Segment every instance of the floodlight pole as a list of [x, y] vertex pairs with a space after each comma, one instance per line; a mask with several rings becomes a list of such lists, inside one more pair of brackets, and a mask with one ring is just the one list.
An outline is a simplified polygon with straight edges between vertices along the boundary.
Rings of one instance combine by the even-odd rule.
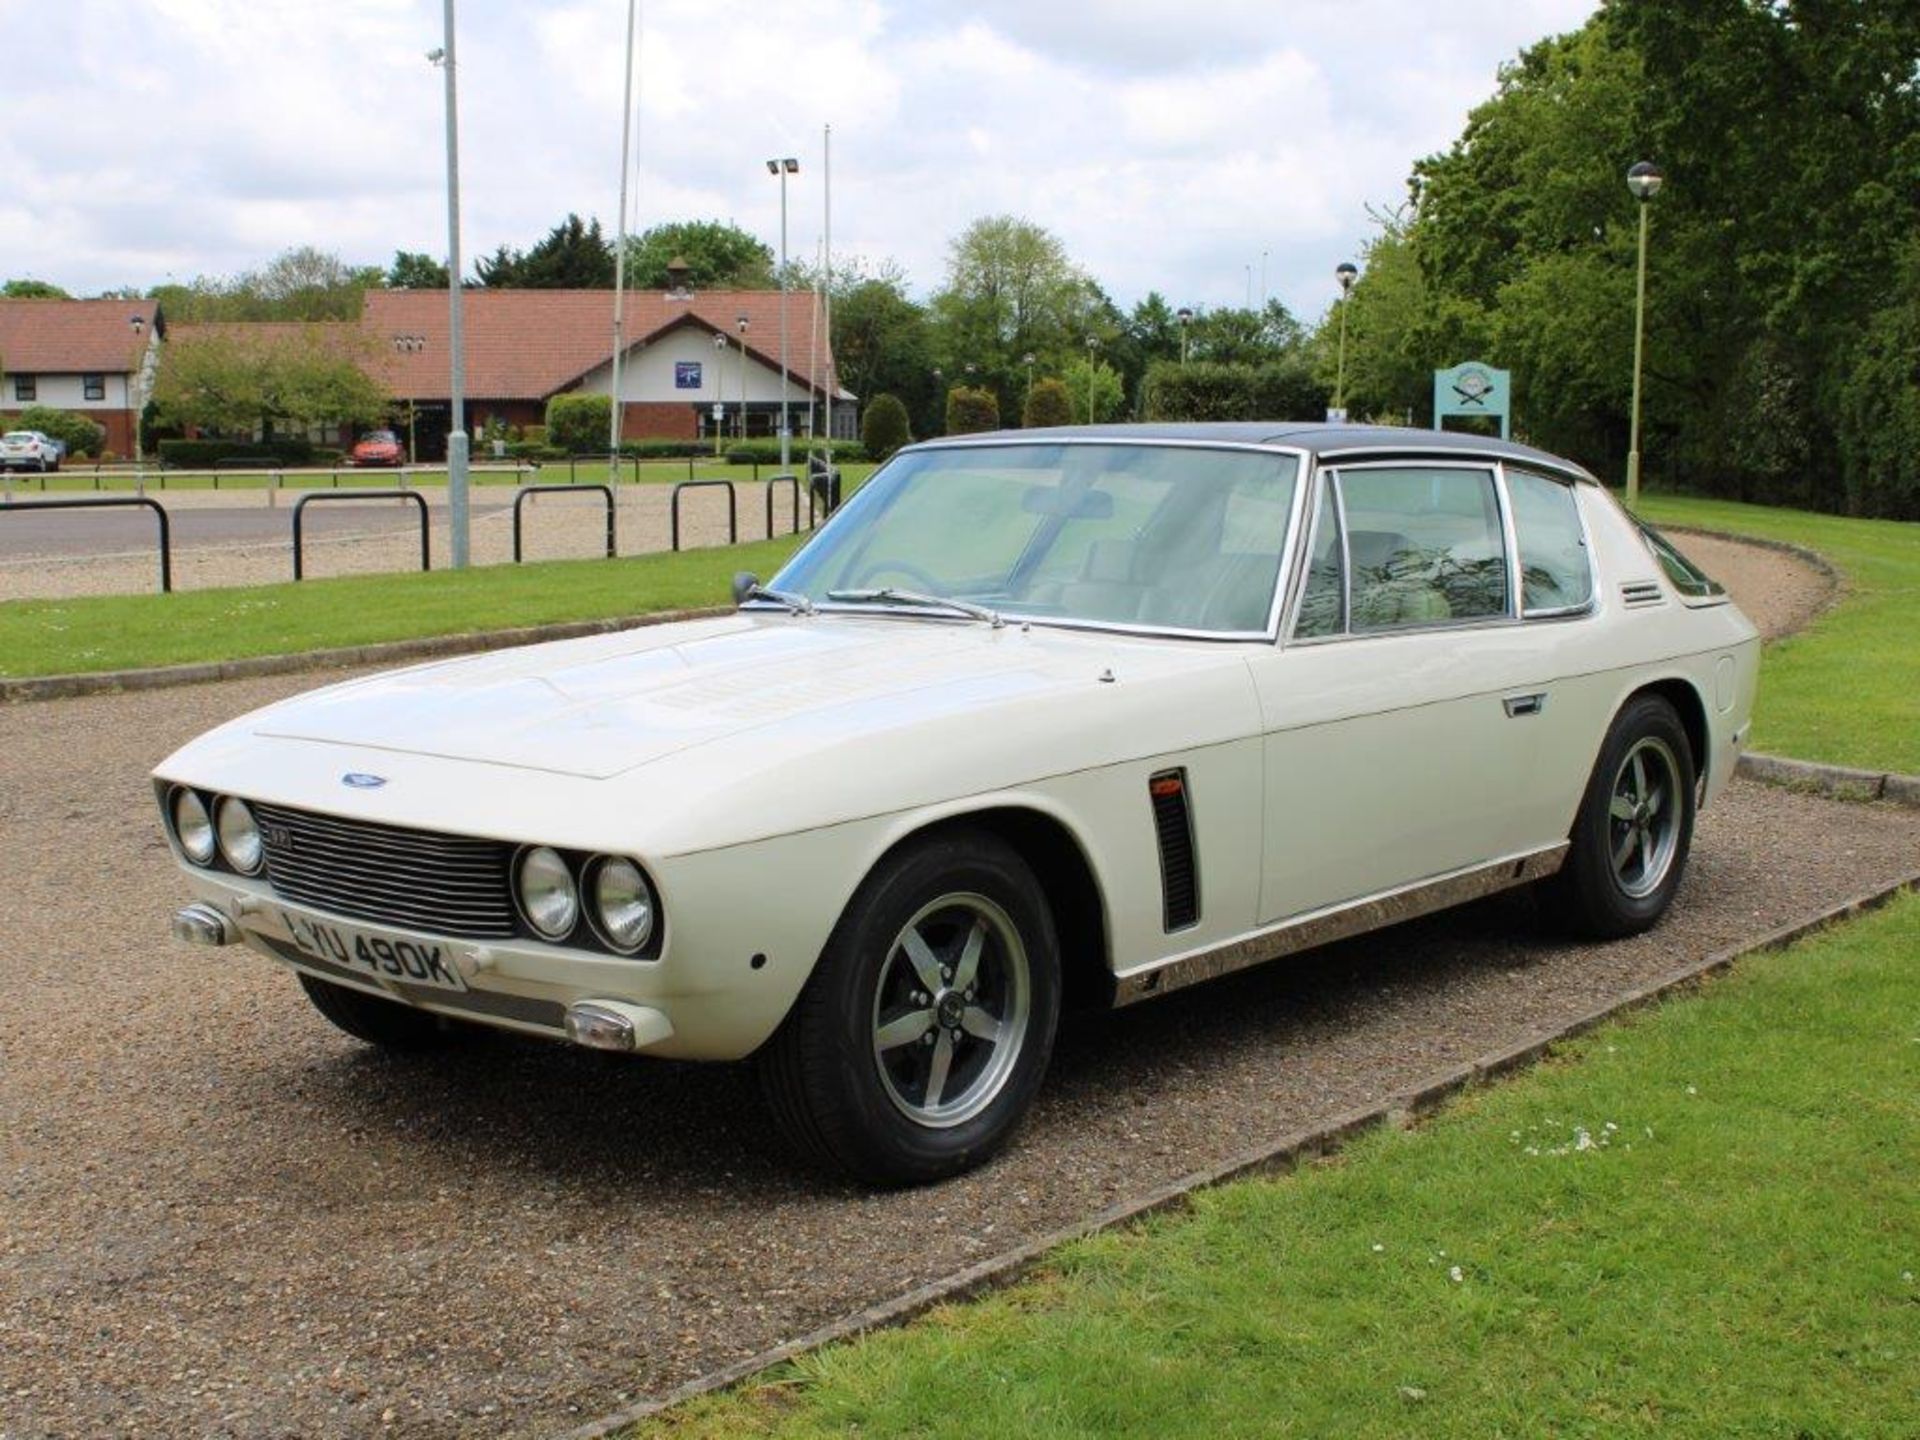
[[1638, 203], [1639, 213], [1634, 352], [1631, 399], [1629, 452], [1626, 479], [1626, 503], [1630, 508], [1637, 503], [1640, 477], [1640, 418], [1644, 340], [1650, 202], [1662, 186], [1664, 177], [1658, 167], [1644, 160], [1630, 167], [1626, 183]]
[[834, 403], [837, 386], [831, 335], [832, 298], [831, 209], [831, 127], [829, 123], [823, 130], [824, 232], [823, 261], [823, 291], [825, 343], [825, 379], [823, 385], [827, 464], [832, 467], [834, 452]]
[[624, 282], [628, 213], [628, 191], [632, 121], [633, 58], [637, 0], [628, 0], [622, 118], [622, 139], [616, 255], [616, 277], [613, 314], [613, 344], [610, 372], [611, 387], [610, 410], [609, 459], [613, 467], [613, 477], [617, 482], [622, 423], [621, 363], [623, 358]]
[[780, 467], [783, 472], [790, 468], [789, 372], [788, 349], [788, 175], [799, 171], [798, 158], [784, 157], [766, 162], [769, 172], [777, 175], [780, 183], [781, 222], [780, 229], [780, 353], [781, 375], [780, 408]]
[[441, 58], [445, 83], [449, 263], [450, 427], [447, 450], [452, 565], [457, 569], [469, 565], [468, 436], [465, 427], [463, 301], [461, 286], [460, 216], [458, 174], [457, 86], [455, 40], [455, 0], [443, 0], [444, 52]]

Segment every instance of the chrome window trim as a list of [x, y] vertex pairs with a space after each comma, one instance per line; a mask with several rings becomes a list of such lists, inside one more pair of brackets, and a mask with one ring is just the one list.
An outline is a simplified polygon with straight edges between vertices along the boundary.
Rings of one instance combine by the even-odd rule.
[[[1595, 563], [1595, 554], [1591, 532], [1584, 509], [1574, 495], [1574, 512], [1580, 531], [1580, 545], [1586, 559], [1589, 582], [1589, 597], [1583, 604], [1528, 610], [1524, 604], [1524, 578], [1522, 574], [1516, 526], [1513, 532], [1513, 569], [1516, 579], [1516, 608], [1521, 622], [1537, 620], [1583, 618], [1599, 613], [1601, 584]], [[1543, 468], [1522, 463], [1509, 466], [1503, 462], [1501, 469], [1501, 484], [1504, 491], [1508, 483], [1507, 471], [1512, 468], [1552, 483], [1569, 485], [1570, 490], [1573, 483], [1557, 475], [1542, 473]]]
[[[1252, 442], [1088, 436], [1044, 439], [972, 438], [933, 440], [902, 449], [863, 483], [861, 493], [903, 455], [951, 449], [983, 449], [1041, 445], [1131, 447], [1238, 451], [1294, 458], [1298, 467], [1285, 532], [1278, 548], [1279, 562], [1264, 629], [1222, 631], [1027, 614], [1013, 609], [1001, 612], [1008, 626], [1044, 626], [1048, 628], [1218, 642], [1276, 642], [1292, 579], [1304, 497], [1315, 471], [1315, 453], [1301, 446]], [[953, 618], [929, 607], [910, 609], [906, 607], [882, 608], [822, 601], [815, 604], [815, 614], [849, 614], [922, 620]], [[831, 520], [777, 570], [774, 579], [803, 556], [831, 526]], [[769, 602], [747, 602], [757, 607], [777, 608]], [[834, 518], [848, 510], [844, 504]]]
[[1424, 457], [1431, 455], [1437, 460], [1463, 463], [1514, 464], [1522, 468], [1534, 468], [1554, 472], [1557, 478], [1599, 486], [1598, 478], [1579, 466], [1544, 455], [1515, 456], [1503, 450], [1450, 447], [1443, 452], [1423, 451], [1416, 443], [1402, 448], [1375, 444], [1317, 451], [1322, 462], [1334, 467], [1356, 468], [1362, 464], [1424, 463]]
[[[1523, 621], [1517, 612], [1514, 581], [1517, 565], [1506, 495], [1500, 474], [1500, 462], [1485, 463], [1476, 459], [1424, 458], [1412, 453], [1405, 457], [1327, 466], [1324, 471], [1333, 487], [1342, 542], [1344, 629], [1331, 635], [1290, 639], [1289, 644], [1312, 645], [1442, 631], [1488, 629]], [[1503, 549], [1508, 575], [1506, 611], [1499, 615], [1406, 624], [1385, 629], [1355, 630], [1352, 626], [1352, 569], [1349, 538], [1351, 529], [1345, 514], [1345, 499], [1339, 480], [1345, 471], [1373, 469], [1402, 469], [1416, 467], [1428, 469], [1461, 469], [1489, 475], [1493, 481], [1497, 509], [1500, 514]]]

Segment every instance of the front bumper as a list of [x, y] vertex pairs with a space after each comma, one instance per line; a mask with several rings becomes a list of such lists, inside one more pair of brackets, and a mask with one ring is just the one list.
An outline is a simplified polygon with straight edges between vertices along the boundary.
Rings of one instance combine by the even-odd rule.
[[[241, 943], [295, 971], [446, 1016], [600, 1048], [634, 1052], [672, 1050], [676, 1030], [665, 1008], [637, 1000], [635, 992], [649, 990], [648, 975], [657, 972], [657, 962], [587, 955], [529, 943], [482, 942], [432, 935], [390, 925], [373, 925], [282, 900], [258, 882], [191, 872], [200, 898], [177, 913], [172, 926], [174, 938], [211, 947]], [[442, 956], [465, 988], [451, 989], [415, 977], [317, 957], [298, 945], [292, 926], [300, 921], [378, 934]]]

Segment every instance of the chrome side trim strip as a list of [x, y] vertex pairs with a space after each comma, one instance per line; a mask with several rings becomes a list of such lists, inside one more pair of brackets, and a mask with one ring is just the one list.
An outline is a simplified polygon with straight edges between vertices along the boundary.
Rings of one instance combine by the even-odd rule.
[[1113, 1004], [1119, 1007], [1295, 953], [1422, 916], [1552, 875], [1563, 865], [1569, 842], [1563, 841], [1543, 849], [1460, 870], [1299, 916], [1224, 944], [1159, 961], [1117, 976]]

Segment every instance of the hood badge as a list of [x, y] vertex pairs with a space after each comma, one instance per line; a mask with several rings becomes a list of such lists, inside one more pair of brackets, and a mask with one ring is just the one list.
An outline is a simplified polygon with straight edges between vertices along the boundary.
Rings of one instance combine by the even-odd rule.
[[342, 783], [348, 787], [362, 789], [377, 789], [388, 783], [386, 777], [362, 772], [347, 772], [341, 776]]

